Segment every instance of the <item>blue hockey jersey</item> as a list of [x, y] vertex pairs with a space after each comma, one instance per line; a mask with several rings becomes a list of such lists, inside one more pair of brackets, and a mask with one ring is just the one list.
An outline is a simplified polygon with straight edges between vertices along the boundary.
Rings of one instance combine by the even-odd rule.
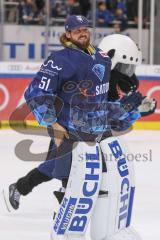
[[[107, 125], [107, 96], [109, 83], [111, 64], [110, 58], [102, 55], [98, 49], [94, 49], [94, 54], [88, 54], [80, 50], [71, 48], [65, 48], [65, 49], [52, 53], [44, 63], [25, 93], [25, 98], [37, 120], [42, 125], [51, 125], [56, 121], [68, 129], [76, 129], [87, 132], [104, 131]], [[57, 101], [61, 106], [58, 110], [56, 105]]]
[[51, 125], [55, 122], [57, 122], [68, 129], [73, 130], [96, 134], [104, 132], [110, 128], [108, 121], [108, 116], [113, 119], [122, 117], [124, 112], [119, 103], [108, 103], [108, 93], [111, 65], [111, 59], [99, 49], [93, 49], [91, 54], [86, 53], [78, 49], [68, 47], [57, 52], [53, 52], [43, 64], [31, 83], [25, 93], [25, 98], [33, 113], [40, 125], [44, 125], [46, 126]]

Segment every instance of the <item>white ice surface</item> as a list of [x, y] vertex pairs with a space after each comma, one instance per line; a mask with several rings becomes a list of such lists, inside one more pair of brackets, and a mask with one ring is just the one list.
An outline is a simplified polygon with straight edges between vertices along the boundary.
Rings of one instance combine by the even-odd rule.
[[[124, 136], [131, 151], [135, 154], [147, 154], [148, 160], [143, 162], [144, 158], [143, 156], [139, 161], [135, 160], [136, 184], [136, 191], [132, 222], [134, 227], [140, 234], [144, 240], [160, 240], [160, 131], [134, 131]], [[1, 197], [0, 198], [0, 240], [49, 240], [50, 236], [50, 231], [52, 224], [52, 217], [56, 202], [53, 196], [52, 192], [60, 186], [59, 181], [55, 180], [43, 184], [34, 189], [34, 191], [26, 197], [21, 198], [20, 210], [9, 213], [5, 210]], [[9, 130], [2, 130], [0, 133], [0, 192], [5, 187], [14, 182], [40, 163], [36, 162], [26, 162], [19, 160], [16, 156], [14, 151], [17, 143], [26, 137], [26, 136]], [[45, 137], [31, 136], [27, 136], [28, 140], [29, 138], [35, 140], [31, 148], [32, 152], [36, 153], [47, 150], [49, 138]], [[137, 155], [137, 159], [139, 160], [140, 156]]]

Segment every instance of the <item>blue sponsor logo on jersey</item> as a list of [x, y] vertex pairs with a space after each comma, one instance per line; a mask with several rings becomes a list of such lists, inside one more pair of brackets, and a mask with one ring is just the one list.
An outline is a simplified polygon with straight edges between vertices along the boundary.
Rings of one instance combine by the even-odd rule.
[[106, 83], [98, 85], [96, 87], [96, 95], [106, 94], [108, 92], [109, 88], [109, 83]]
[[105, 70], [105, 66], [101, 64], [95, 64], [93, 68], [92, 69], [92, 70], [96, 75], [99, 79], [101, 81], [103, 81]]

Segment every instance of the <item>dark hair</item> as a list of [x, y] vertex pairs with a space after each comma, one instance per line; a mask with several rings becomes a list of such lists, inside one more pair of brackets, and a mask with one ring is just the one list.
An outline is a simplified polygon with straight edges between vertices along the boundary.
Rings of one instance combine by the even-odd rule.
[[98, 7], [102, 5], [105, 5], [106, 7], [106, 3], [102, 1], [98, 3]]
[[45, 6], [45, 2], [42, 0], [35, 0], [35, 3], [38, 9], [38, 10], [42, 10]]

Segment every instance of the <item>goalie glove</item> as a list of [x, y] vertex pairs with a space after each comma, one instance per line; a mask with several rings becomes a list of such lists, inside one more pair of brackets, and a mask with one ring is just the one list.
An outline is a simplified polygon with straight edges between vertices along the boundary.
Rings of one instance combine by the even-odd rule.
[[157, 105], [157, 101], [154, 99], [146, 97], [144, 97], [141, 104], [138, 108], [139, 111], [142, 117], [145, 116], [147, 116], [155, 112], [155, 110]]

